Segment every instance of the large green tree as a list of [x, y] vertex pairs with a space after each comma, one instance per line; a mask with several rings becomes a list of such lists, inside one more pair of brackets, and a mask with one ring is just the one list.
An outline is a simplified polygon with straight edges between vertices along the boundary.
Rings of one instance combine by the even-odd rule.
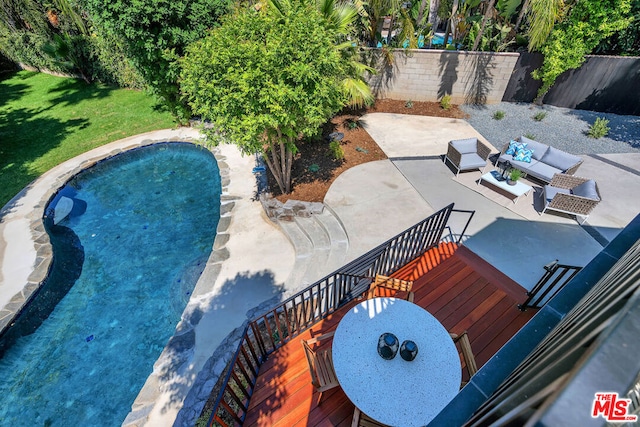
[[301, 0], [276, 13], [267, 6], [258, 11], [253, 8], [240, 8], [224, 20], [222, 26], [212, 31], [209, 36], [190, 46], [182, 62], [181, 86], [194, 112], [213, 123], [214, 128], [204, 132], [215, 142], [222, 140], [236, 144], [244, 154], [262, 153], [282, 192], [291, 192], [291, 166], [300, 138], [316, 134], [320, 126], [345, 105], [347, 97], [343, 84], [344, 77], [350, 73], [349, 61], [345, 61], [344, 52], [334, 43], [342, 36], [334, 27], [328, 24], [313, 2]]
[[185, 121], [188, 117], [188, 113], [180, 99], [177, 80], [179, 73], [178, 59], [183, 55], [188, 44], [204, 36], [207, 30], [215, 26], [221, 16], [227, 12], [230, 0], [109, 0], [82, 0], [98, 28], [111, 36], [123, 41], [124, 49], [143, 77], [149, 89], [163, 100], [178, 120]]
[[581, 0], [574, 4], [564, 21], [554, 27], [547, 42], [543, 46], [541, 51], [544, 55], [544, 61], [541, 67], [532, 73], [533, 77], [542, 81], [542, 85], [537, 94], [536, 102], [540, 103], [559, 75], [568, 70], [577, 68], [585, 61], [585, 56], [593, 51], [602, 40], [627, 27], [631, 21], [630, 8], [631, 10], [630, 0]]

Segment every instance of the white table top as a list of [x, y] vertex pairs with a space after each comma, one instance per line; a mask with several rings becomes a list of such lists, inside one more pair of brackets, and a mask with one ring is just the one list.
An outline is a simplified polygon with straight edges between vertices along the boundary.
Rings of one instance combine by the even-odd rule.
[[[364, 301], [353, 308], [343, 317], [336, 330], [332, 345], [333, 363], [340, 385], [351, 401], [367, 415], [385, 424], [393, 426], [422, 426], [431, 421], [459, 391], [462, 372], [457, 350], [446, 329], [429, 313], [417, 305], [404, 300], [392, 298], [375, 298]], [[386, 332], [394, 333], [401, 344], [405, 340], [412, 340], [418, 345], [418, 353], [414, 361], [408, 362], [402, 359], [399, 352], [393, 360], [386, 360], [380, 357], [377, 351], [377, 345], [380, 335]]]
[[518, 180], [515, 185], [509, 185], [506, 180], [504, 181], [499, 181], [494, 177], [493, 172], [484, 173], [481, 177], [481, 181], [487, 181], [496, 186], [508, 192], [509, 193], [519, 197], [530, 191], [534, 188]]

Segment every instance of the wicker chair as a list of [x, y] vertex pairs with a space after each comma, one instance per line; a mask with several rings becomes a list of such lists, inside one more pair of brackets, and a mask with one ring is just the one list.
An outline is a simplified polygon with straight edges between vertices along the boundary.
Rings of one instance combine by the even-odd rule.
[[463, 170], [481, 169], [483, 172], [487, 165], [487, 160], [491, 152], [491, 148], [481, 142], [476, 138], [467, 138], [469, 139], [453, 140], [448, 143], [447, 155], [445, 155], [444, 162], [448, 160], [456, 169], [456, 176]]
[[[453, 339], [454, 343], [459, 344], [468, 374], [469, 380], [478, 370], [474, 355], [473, 354], [467, 332], [466, 331], [459, 335], [454, 333], [450, 333], [451, 338]], [[461, 388], [467, 384], [467, 381], [463, 381], [461, 384]]]
[[414, 282], [389, 277], [381, 275], [376, 275], [374, 280], [370, 286], [367, 296], [367, 300], [379, 296], [394, 296], [398, 292], [407, 292], [406, 300], [410, 302], [414, 302], [414, 294], [411, 290]]
[[544, 208], [540, 215], [544, 213], [548, 210], [553, 210], [574, 215], [576, 216], [576, 220], [580, 223], [579, 216], [584, 218], [581, 224], [585, 222], [592, 211], [601, 199], [597, 184], [592, 180], [572, 175], [562, 174], [555, 174], [551, 182], [544, 187], [543, 195], [545, 204]]
[[314, 351], [311, 346], [323, 340], [334, 337], [334, 332], [330, 332], [316, 337], [309, 340], [301, 340], [308, 363], [313, 385], [319, 394], [317, 404], [321, 404], [321, 398], [323, 392], [338, 386], [340, 386], [333, 366], [332, 355], [332, 351], [331, 347]]

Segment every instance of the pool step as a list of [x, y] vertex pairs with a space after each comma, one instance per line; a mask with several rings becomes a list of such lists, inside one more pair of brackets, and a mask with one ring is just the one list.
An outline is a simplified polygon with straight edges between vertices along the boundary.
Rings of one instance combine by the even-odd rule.
[[345, 257], [348, 247], [348, 238], [344, 229], [339, 221], [331, 211], [325, 208], [322, 212], [313, 214], [307, 217], [297, 216], [289, 220], [281, 218], [276, 221], [292, 243], [296, 253], [296, 261], [294, 267], [287, 280], [286, 286], [288, 293], [294, 293], [301, 290], [335, 270], [344, 264]]

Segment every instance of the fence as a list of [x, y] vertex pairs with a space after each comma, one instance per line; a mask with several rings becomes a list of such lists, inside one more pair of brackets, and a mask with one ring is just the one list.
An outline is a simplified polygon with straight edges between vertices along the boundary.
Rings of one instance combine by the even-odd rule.
[[[640, 115], [640, 105], [638, 94], [640, 90], [640, 57], [587, 56], [584, 64], [577, 69], [568, 71], [559, 76], [555, 83], [544, 98], [543, 103], [560, 107], [628, 115]], [[532, 78], [530, 73], [541, 66], [543, 61], [543, 55], [539, 53], [524, 53], [520, 54], [502, 99], [506, 102], [532, 102], [541, 86], [541, 82]]]
[[240, 344], [233, 359], [213, 409], [208, 426], [225, 426], [243, 423], [260, 367], [268, 355], [348, 302], [367, 291], [372, 277], [378, 274], [387, 275], [396, 270], [438, 244], [441, 240], [452, 212], [463, 212], [470, 215], [465, 228], [473, 215], [472, 211], [456, 211], [451, 204], [326, 277], [286, 300], [278, 306], [249, 323], [246, 328]]

